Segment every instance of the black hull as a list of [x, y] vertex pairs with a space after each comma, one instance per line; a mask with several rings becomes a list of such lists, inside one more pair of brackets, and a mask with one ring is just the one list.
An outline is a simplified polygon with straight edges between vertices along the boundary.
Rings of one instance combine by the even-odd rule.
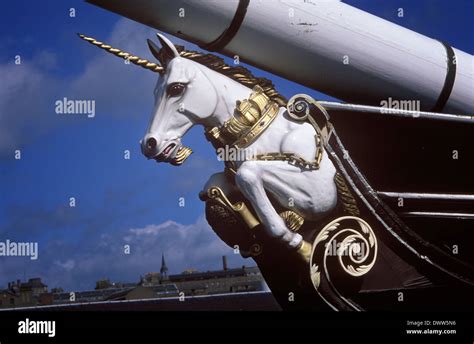
[[[406, 193], [463, 194], [474, 195], [474, 124], [459, 123], [415, 118], [401, 118], [388, 115], [381, 115], [357, 113], [331, 112], [331, 119], [340, 138], [357, 168], [375, 191]], [[470, 244], [474, 238], [474, 216], [470, 218], [434, 216], [418, 216], [410, 215], [419, 213], [430, 214], [474, 214], [474, 201], [405, 199], [400, 206], [398, 198], [387, 198], [382, 195], [381, 199], [389, 209], [396, 213], [408, 228], [427, 242], [454, 259], [459, 260], [470, 267], [474, 266], [474, 253]]]
[[[343, 144], [348, 151], [351, 158], [375, 190], [409, 192], [446, 193], [453, 193], [474, 194], [474, 123], [470, 124], [417, 118], [402, 118], [391, 115], [336, 111], [331, 111], [331, 120]], [[458, 151], [458, 159], [453, 159], [453, 151]]]

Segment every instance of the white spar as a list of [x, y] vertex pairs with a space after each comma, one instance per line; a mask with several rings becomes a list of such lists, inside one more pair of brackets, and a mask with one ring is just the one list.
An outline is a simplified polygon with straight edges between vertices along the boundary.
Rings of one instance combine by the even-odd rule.
[[474, 114], [474, 60], [473, 56], [434, 39], [425, 36], [335, 0], [172, 0], [89, 0], [89, 2], [199, 45], [204, 48], [221, 52], [229, 56], [238, 55], [242, 61], [345, 101], [380, 106], [382, 102], [390, 99], [420, 101], [420, 110], [461, 114]]

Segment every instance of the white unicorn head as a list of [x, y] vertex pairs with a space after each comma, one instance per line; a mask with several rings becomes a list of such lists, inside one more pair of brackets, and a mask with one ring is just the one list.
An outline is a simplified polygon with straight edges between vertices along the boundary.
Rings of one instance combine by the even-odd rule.
[[142, 153], [148, 158], [161, 162], [169, 162], [176, 165], [182, 164], [192, 151], [182, 145], [181, 139], [194, 124], [201, 124], [214, 114], [218, 97], [211, 83], [201, 70], [197, 63], [181, 57], [174, 45], [165, 37], [158, 33], [158, 37], [163, 48], [160, 50], [152, 41], [148, 40], [149, 47], [153, 54], [161, 63], [165, 71], [159, 79], [154, 90], [155, 104], [151, 120], [147, 132], [141, 142]]
[[158, 48], [152, 41], [148, 40], [149, 47], [152, 53], [161, 63], [164, 69], [162, 76], [158, 81], [154, 91], [155, 97], [155, 104], [151, 121], [147, 133], [141, 141], [142, 152], [148, 159], [154, 159], [159, 162], [167, 162], [177, 165], [182, 164], [192, 151], [181, 144], [181, 139], [193, 125], [202, 125], [206, 127], [221, 125], [232, 115], [236, 100], [245, 98], [251, 93], [251, 89], [201, 64], [181, 56], [175, 46], [164, 35], [157, 35], [163, 49]]

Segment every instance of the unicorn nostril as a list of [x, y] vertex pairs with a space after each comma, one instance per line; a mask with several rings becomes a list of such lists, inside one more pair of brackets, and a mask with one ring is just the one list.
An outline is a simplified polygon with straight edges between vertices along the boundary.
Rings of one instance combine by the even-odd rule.
[[157, 144], [157, 142], [155, 138], [149, 138], [148, 140], [147, 138], [146, 145], [148, 149], [152, 149], [156, 148]]

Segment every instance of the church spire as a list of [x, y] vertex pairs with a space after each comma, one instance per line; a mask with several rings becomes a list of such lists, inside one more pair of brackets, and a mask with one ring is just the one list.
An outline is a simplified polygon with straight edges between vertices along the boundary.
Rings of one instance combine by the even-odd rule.
[[166, 265], [164, 254], [162, 252], [162, 260], [160, 272], [161, 276], [161, 279], [164, 280], [168, 279], [168, 269]]

